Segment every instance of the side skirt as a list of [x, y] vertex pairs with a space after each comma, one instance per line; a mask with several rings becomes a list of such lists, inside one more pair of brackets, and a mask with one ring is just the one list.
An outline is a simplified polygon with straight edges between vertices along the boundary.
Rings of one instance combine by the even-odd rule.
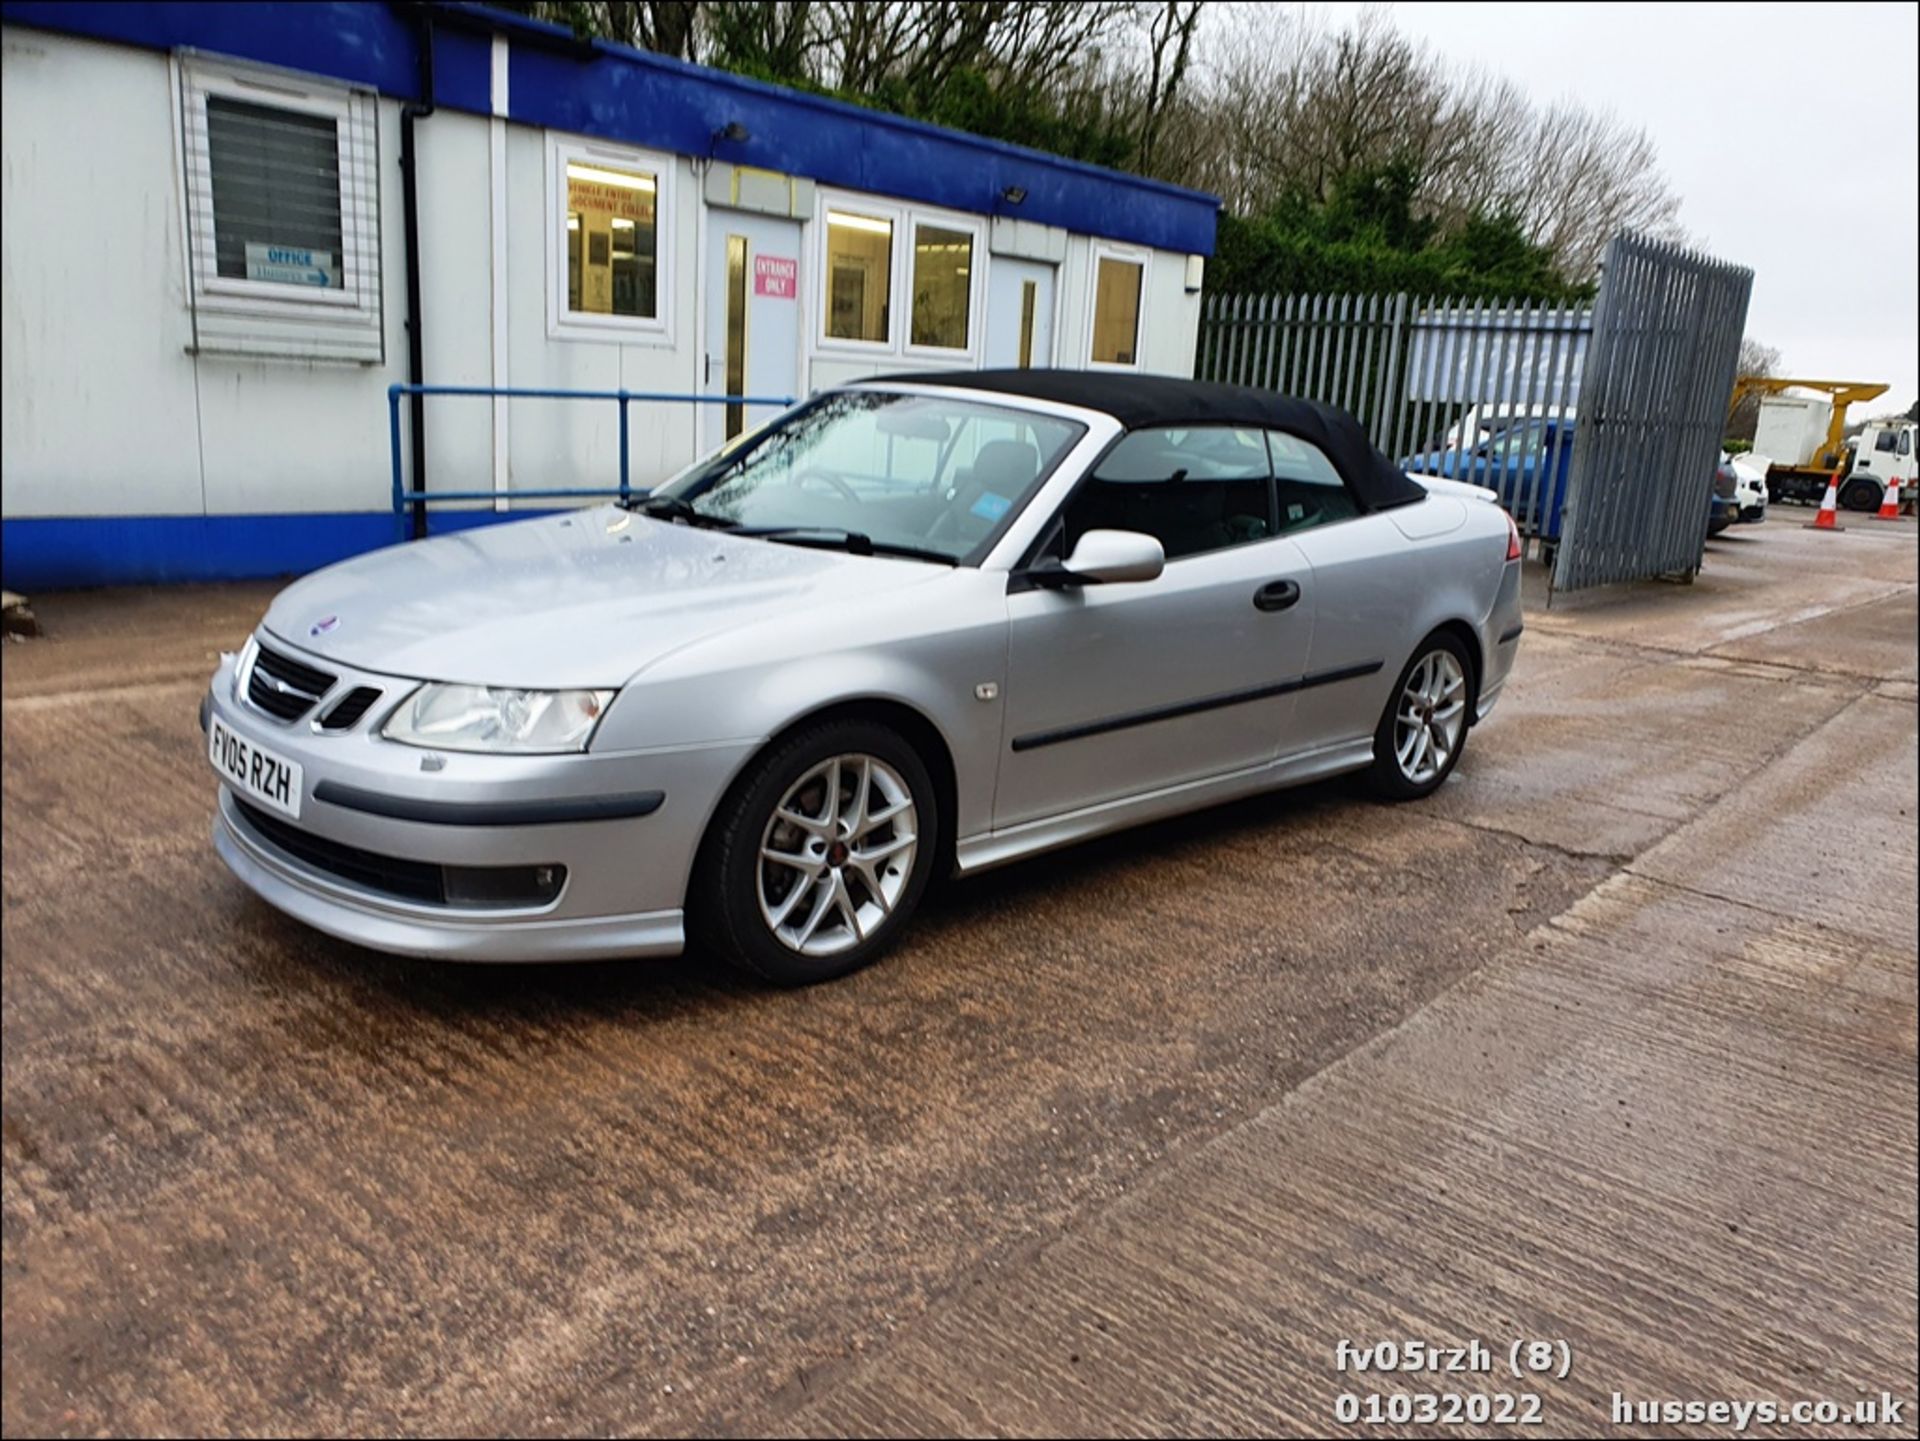
[[1312, 782], [1332, 775], [1366, 768], [1373, 761], [1373, 739], [1369, 735], [1222, 775], [1203, 778], [960, 840], [956, 845], [956, 871], [971, 874], [1111, 832], [1264, 792]]

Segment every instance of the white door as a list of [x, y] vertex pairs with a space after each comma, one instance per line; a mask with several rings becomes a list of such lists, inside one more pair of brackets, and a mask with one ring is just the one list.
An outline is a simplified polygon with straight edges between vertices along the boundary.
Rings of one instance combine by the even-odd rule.
[[1045, 263], [995, 256], [990, 259], [986, 334], [983, 368], [1023, 368], [1052, 366], [1055, 268]]
[[[703, 393], [796, 398], [798, 389], [800, 225], [795, 221], [716, 208], [709, 214]], [[765, 422], [781, 409], [775, 405], [702, 405], [702, 450], [709, 450]]]

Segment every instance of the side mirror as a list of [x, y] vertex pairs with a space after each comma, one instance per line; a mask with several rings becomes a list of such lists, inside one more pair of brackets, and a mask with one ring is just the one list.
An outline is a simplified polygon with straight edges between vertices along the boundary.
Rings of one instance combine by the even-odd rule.
[[1158, 539], [1142, 533], [1116, 530], [1091, 530], [1082, 535], [1066, 563], [1037, 567], [1028, 574], [1039, 584], [1053, 586], [1151, 581], [1162, 574], [1165, 562], [1164, 548]]

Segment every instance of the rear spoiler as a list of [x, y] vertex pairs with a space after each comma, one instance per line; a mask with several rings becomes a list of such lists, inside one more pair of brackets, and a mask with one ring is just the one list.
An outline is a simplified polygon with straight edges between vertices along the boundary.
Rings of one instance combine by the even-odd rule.
[[1488, 502], [1497, 502], [1498, 496], [1493, 489], [1444, 477], [1427, 475], [1409, 471], [1408, 477], [1423, 487], [1431, 494], [1452, 496], [1458, 498], [1471, 498]]

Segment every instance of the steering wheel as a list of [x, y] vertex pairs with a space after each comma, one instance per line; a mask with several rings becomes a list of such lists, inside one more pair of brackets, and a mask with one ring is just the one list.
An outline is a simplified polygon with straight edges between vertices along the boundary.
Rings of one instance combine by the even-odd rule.
[[860, 496], [848, 483], [841, 478], [820, 470], [809, 469], [793, 473], [784, 483], [795, 488], [801, 488], [812, 482], [818, 482], [835, 491], [845, 499], [860, 504]]

